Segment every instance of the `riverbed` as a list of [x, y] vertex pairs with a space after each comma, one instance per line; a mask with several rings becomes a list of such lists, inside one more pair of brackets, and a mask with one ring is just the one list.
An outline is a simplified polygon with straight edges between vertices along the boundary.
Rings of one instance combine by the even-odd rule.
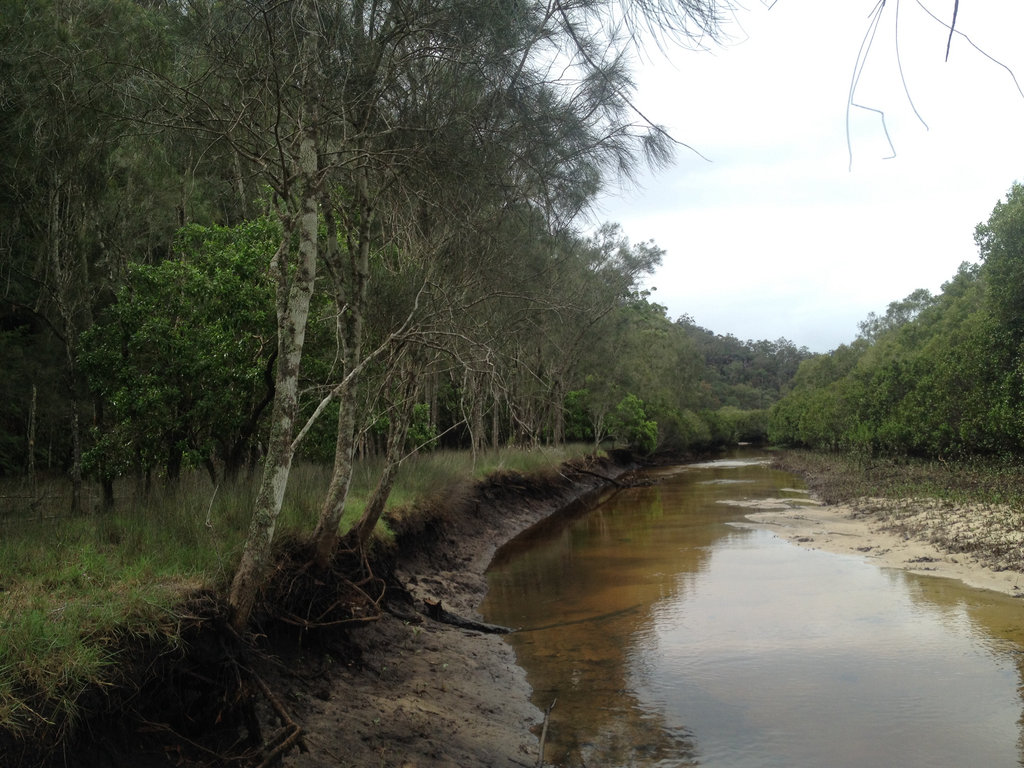
[[490, 568], [488, 597], [481, 609], [488, 621], [520, 628], [507, 637], [533, 688], [533, 704], [552, 711], [545, 736], [547, 761], [555, 765], [781, 767], [1021, 765], [1021, 696], [1024, 605], [1012, 597], [946, 579], [878, 566], [868, 551], [844, 554], [809, 548], [814, 536], [773, 531], [771, 519], [752, 527], [747, 515], [759, 508], [810, 514], [816, 506], [796, 477], [769, 467], [767, 457], [749, 453], [714, 462], [651, 471], [651, 485], [620, 491], [588, 513], [551, 520], [504, 546]]

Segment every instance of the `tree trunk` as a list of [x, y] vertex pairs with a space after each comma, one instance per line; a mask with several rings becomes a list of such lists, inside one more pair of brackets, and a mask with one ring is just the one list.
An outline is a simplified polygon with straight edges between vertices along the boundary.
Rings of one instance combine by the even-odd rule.
[[384, 510], [401, 462], [415, 401], [417, 389], [415, 366], [409, 365], [402, 389], [399, 393], [398, 407], [392, 416], [387, 442], [385, 465], [374, 492], [368, 502], [360, 519], [354, 527], [351, 534], [360, 549], [365, 548]]
[[501, 420], [500, 401], [499, 394], [496, 389], [492, 391], [492, 409], [491, 414], [492, 418], [491, 425], [491, 446], [492, 450], [496, 451], [500, 449]]
[[[358, 218], [354, 235], [349, 238], [347, 254], [350, 261], [346, 270], [339, 253], [337, 223], [333, 211], [325, 211], [327, 238], [327, 258], [334, 274], [335, 300], [340, 311], [339, 318], [345, 364], [343, 376], [355, 371], [360, 361], [364, 316], [366, 305], [366, 288], [369, 276], [370, 226], [372, 212], [365, 177], [361, 177], [356, 189]], [[327, 565], [339, 540], [339, 527], [344, 511], [350, 484], [356, 444], [356, 404], [354, 398], [357, 381], [352, 379], [339, 395], [339, 411], [334, 468], [327, 497], [324, 502], [312, 540], [315, 560], [322, 568]]]
[[37, 388], [34, 383], [31, 388], [31, 396], [28, 423], [27, 454], [27, 471], [29, 479], [34, 491], [36, 482], [35, 457], [36, 423]]
[[69, 395], [71, 452], [69, 472], [72, 492], [70, 513], [77, 516], [82, 510], [82, 451], [79, 386], [77, 366], [77, 329], [74, 308], [76, 299], [83, 299], [73, 295], [74, 288], [85, 288], [88, 284], [87, 278], [81, 285], [75, 285], [74, 248], [66, 242], [70, 226], [68, 210], [72, 193], [71, 183], [65, 182], [59, 175], [55, 180], [50, 203], [51, 207], [48, 233], [49, 237], [52, 298], [60, 318], [66, 362], [66, 377]]
[[460, 400], [460, 406], [469, 436], [473, 467], [477, 464], [479, 454], [484, 446], [483, 400], [482, 389], [482, 375], [471, 370], [466, 370], [463, 377]]
[[35, 460], [36, 424], [37, 392], [37, 386], [33, 384], [31, 390], [31, 396], [28, 429], [28, 453], [27, 458], [28, 464], [27, 468], [31, 497], [31, 508], [34, 513], [41, 509], [38, 498], [38, 489]]
[[298, 410], [299, 373], [310, 301], [313, 290], [317, 263], [318, 207], [313, 188], [317, 165], [316, 146], [310, 133], [303, 138], [300, 157], [306, 191], [302, 201], [298, 261], [289, 286], [288, 254], [292, 224], [287, 221], [283, 239], [272, 265], [277, 281], [278, 315], [278, 360], [270, 434], [262, 477], [249, 530], [239, 565], [233, 580], [229, 597], [233, 626], [244, 632], [270, 558], [272, 542], [290, 472], [294, 452], [292, 442]]
[[[114, 478], [108, 462], [105, 458], [101, 457], [97, 470], [101, 486], [102, 496], [101, 504], [104, 511], [109, 511], [113, 509], [115, 503], [114, 492]], [[97, 397], [94, 401], [94, 423], [102, 430], [105, 424], [105, 412], [104, 401], [102, 397]]]
[[339, 397], [338, 431], [336, 441], [334, 468], [328, 491], [313, 537], [316, 564], [321, 567], [327, 567], [339, 539], [339, 527], [351, 481], [356, 443], [356, 406], [351, 390], [355, 387], [346, 387]]
[[565, 444], [565, 419], [564, 404], [565, 400], [564, 391], [564, 386], [561, 381], [553, 387], [552, 398], [552, 419], [553, 423], [552, 432], [552, 441], [554, 445], [561, 446]]
[[266, 409], [273, 402], [275, 390], [274, 371], [277, 358], [276, 349], [267, 360], [267, 365], [264, 371], [264, 378], [266, 385], [266, 393], [260, 402], [256, 405], [239, 431], [237, 438], [231, 446], [224, 451], [224, 464], [223, 479], [232, 482], [236, 480], [243, 466], [251, 462], [253, 451], [253, 437], [256, 433], [261, 418]]
[[[350, 534], [361, 550], [367, 545], [386, 506], [400, 463], [407, 433], [409, 420], [407, 416], [401, 417], [396, 416], [392, 421], [388, 437], [385, 465], [374, 491], [368, 502], [360, 519], [354, 526]], [[411, 412], [411, 404], [406, 410]]]
[[173, 431], [169, 438], [167, 448], [166, 475], [165, 483], [167, 487], [172, 488], [177, 486], [180, 479], [184, 453], [183, 452], [181, 435]]
[[72, 395], [71, 404], [71, 433], [72, 447], [71, 464], [69, 472], [72, 487], [71, 508], [71, 515], [81, 514], [83, 508], [82, 499], [82, 489], [83, 483], [80, 415], [80, 405], [77, 397]]
[[319, 43], [319, 25], [315, 3], [303, 0], [296, 4], [296, 12], [301, 18], [304, 35], [300, 43], [301, 103], [299, 111], [298, 190], [299, 237], [297, 262], [291, 271], [288, 259], [294, 215], [290, 209], [285, 217], [282, 242], [270, 266], [276, 283], [278, 351], [270, 434], [262, 477], [248, 534], [229, 595], [232, 624], [238, 633], [245, 631], [271, 556], [273, 536], [280, 513], [294, 455], [293, 439], [298, 415], [300, 368], [311, 299], [314, 288], [318, 257], [320, 183], [318, 149], [316, 139], [317, 112], [316, 71]]

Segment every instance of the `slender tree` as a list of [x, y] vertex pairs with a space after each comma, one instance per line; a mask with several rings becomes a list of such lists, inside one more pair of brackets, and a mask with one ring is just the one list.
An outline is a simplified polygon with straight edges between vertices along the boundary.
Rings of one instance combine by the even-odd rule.
[[[605, 174], [630, 173], [640, 156], [666, 161], [672, 142], [632, 108], [627, 51], [642, 22], [673, 37], [714, 28], [715, 5], [696, 2], [481, 3], [468, 0], [332, 3], [298, 0], [269, 4], [211, 0], [168, 8], [183, 41], [172, 72], [150, 74], [166, 86], [163, 99], [145, 114], [152, 123], [178, 126], [227, 146], [241, 168], [239, 179], [254, 171], [271, 189], [285, 236], [270, 266], [277, 282], [279, 347], [270, 443], [252, 525], [231, 595], [236, 626], [244, 626], [258, 589], [297, 442], [308, 430], [297, 426], [298, 386], [306, 321], [319, 260], [326, 264], [339, 319], [340, 365], [327, 397], [312, 411], [315, 418], [332, 398], [340, 398], [334, 477], [313, 540], [321, 562], [332, 549], [346, 498], [359, 419], [352, 410], [353, 388], [368, 364], [401, 342], [421, 319], [421, 299], [443, 280], [452, 256], [470, 259], [465, 236], [509, 206], [524, 205], [541, 212], [549, 229], [566, 226], [593, 198]], [[382, 261], [420, 278], [411, 308], [371, 349], [365, 337], [374, 264]]]

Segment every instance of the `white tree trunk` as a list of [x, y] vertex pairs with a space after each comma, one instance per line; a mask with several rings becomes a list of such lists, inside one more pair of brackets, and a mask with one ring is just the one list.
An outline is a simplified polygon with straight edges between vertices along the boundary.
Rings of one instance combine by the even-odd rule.
[[271, 265], [277, 281], [278, 319], [278, 360], [270, 437], [262, 477], [248, 534], [239, 565], [234, 577], [229, 598], [233, 625], [240, 631], [245, 629], [270, 559], [272, 541], [287, 485], [294, 452], [292, 443], [298, 411], [299, 374], [309, 309], [316, 273], [318, 245], [318, 208], [315, 184], [317, 157], [315, 142], [311, 133], [307, 132], [300, 145], [300, 164], [305, 190], [301, 203], [298, 259], [289, 281], [288, 258], [291, 227], [286, 225], [282, 243]]

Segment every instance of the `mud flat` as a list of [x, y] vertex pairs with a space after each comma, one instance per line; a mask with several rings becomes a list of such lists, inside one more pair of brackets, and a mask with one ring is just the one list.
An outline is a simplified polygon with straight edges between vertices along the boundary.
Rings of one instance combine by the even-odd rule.
[[828, 506], [809, 497], [775, 502], [737, 500], [731, 503], [751, 510], [746, 516], [752, 525], [770, 530], [798, 546], [860, 557], [883, 567], [900, 569], [910, 572], [957, 579], [970, 586], [998, 591], [1015, 596], [1024, 596], [1024, 576], [1019, 569], [1022, 534], [1017, 516], [1009, 510], [983, 505], [954, 505], [927, 499], [888, 499], [866, 498]]

